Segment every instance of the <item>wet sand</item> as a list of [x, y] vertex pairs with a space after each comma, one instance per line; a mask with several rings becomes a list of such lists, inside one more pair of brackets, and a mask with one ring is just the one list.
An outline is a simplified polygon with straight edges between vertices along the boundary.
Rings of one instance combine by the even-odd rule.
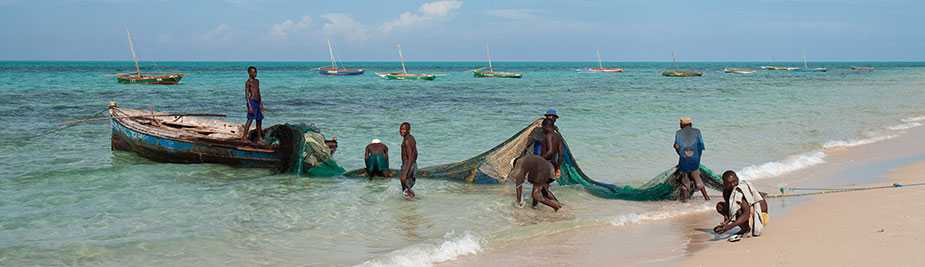
[[[693, 266], [736, 265], [732, 259], [751, 259], [746, 264], [761, 266], [867, 266], [878, 264], [889, 266], [920, 266], [925, 264], [925, 254], [915, 253], [925, 245], [925, 186], [896, 188], [774, 199], [769, 202], [771, 219], [764, 236], [731, 243], [710, 231], [721, 219], [709, 209], [720, 197], [708, 202], [696, 199], [688, 205], [701, 207], [694, 212], [627, 222], [586, 227], [497, 246], [490, 245], [479, 254], [436, 265], [443, 266], [660, 266], [672, 265]], [[890, 185], [893, 181], [904, 183], [925, 182], [925, 147], [920, 141], [925, 135], [925, 129], [915, 128], [907, 131], [898, 137], [872, 144], [843, 148], [826, 149], [825, 163], [772, 178], [753, 181], [761, 190], [776, 194], [781, 187], [836, 187]]]

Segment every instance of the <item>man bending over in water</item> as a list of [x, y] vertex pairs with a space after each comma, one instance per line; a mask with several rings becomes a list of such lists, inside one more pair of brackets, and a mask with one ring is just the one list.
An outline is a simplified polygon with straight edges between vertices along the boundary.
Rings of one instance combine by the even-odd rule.
[[400, 174], [400, 180], [402, 188], [402, 193], [405, 198], [410, 200], [415, 198], [415, 194], [412, 189], [415, 183], [416, 162], [418, 154], [416, 147], [416, 140], [411, 134], [411, 124], [408, 122], [403, 122], [400, 126], [400, 134], [403, 138], [401, 146], [401, 152], [402, 162]]
[[516, 200], [518, 205], [522, 207], [524, 202], [522, 198], [523, 184], [525, 180], [529, 181], [532, 185], [533, 208], [536, 207], [538, 201], [558, 211], [561, 207], [553, 194], [549, 191], [550, 183], [555, 180], [553, 177], [554, 173], [553, 166], [546, 160], [536, 155], [528, 154], [512, 160], [512, 170], [510, 177], [516, 183]]
[[253, 66], [249, 66], [247, 70], [249, 78], [245, 83], [245, 92], [247, 108], [247, 119], [241, 139], [242, 142], [247, 142], [248, 135], [252, 121], [256, 119], [256, 142], [261, 144], [263, 138], [262, 133], [263, 107], [259, 84], [259, 80], [256, 78], [257, 74], [257, 69]]
[[683, 117], [679, 120], [680, 128], [677, 132], [673, 146], [679, 156], [678, 169], [680, 176], [681, 187], [679, 199], [684, 203], [691, 195], [691, 190], [700, 190], [705, 200], [710, 200], [708, 194], [700, 176], [700, 171], [699, 169], [702, 151], [705, 149], [703, 139], [699, 129], [692, 127], [692, 119], [689, 117]]
[[364, 160], [366, 165], [367, 177], [371, 178], [377, 176], [382, 177], [386, 177], [390, 176], [389, 172], [388, 155], [388, 147], [378, 139], [373, 139], [371, 143], [365, 147]]
[[741, 236], [751, 232], [752, 236], [760, 236], [764, 228], [768, 222], [768, 205], [763, 195], [749, 181], [740, 181], [735, 172], [730, 170], [723, 173], [722, 177], [724, 185], [723, 195], [725, 200], [717, 203], [716, 209], [724, 218], [722, 223], [714, 228], [714, 233], [721, 234], [726, 232], [737, 226], [741, 229], [736, 235], [730, 238], [730, 241], [737, 241]]

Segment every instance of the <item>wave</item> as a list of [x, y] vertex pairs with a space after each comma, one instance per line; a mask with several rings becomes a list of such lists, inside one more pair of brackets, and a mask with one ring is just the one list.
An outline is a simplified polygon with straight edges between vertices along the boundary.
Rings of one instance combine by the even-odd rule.
[[894, 130], [894, 131], [903, 130], [909, 129], [921, 126], [924, 124], [917, 122], [908, 122], [906, 123], [900, 124], [892, 126], [887, 127], [887, 129]]
[[899, 135], [885, 135], [883, 136], [877, 136], [869, 138], [856, 140], [844, 141], [830, 141], [824, 144], [823, 147], [825, 149], [830, 149], [843, 148], [854, 147], [862, 145], [870, 144], [890, 139], [897, 137]]
[[917, 117], [913, 117], [907, 118], [900, 120], [903, 122], [912, 122], [925, 121], [925, 116], [919, 116]]
[[826, 155], [823, 151], [816, 151], [807, 153], [790, 156], [782, 160], [769, 162], [759, 165], [748, 166], [736, 172], [743, 179], [752, 180], [778, 176], [783, 174], [802, 169], [812, 166], [824, 163]]
[[611, 225], [618, 226], [622, 226], [632, 224], [636, 224], [648, 221], [655, 221], [678, 217], [690, 214], [705, 212], [713, 209], [715, 207], [709, 203], [705, 203], [698, 206], [688, 207], [680, 207], [672, 206], [664, 210], [639, 214], [637, 213], [624, 214], [616, 217], [610, 221]]
[[470, 232], [466, 232], [461, 236], [457, 236], [452, 232], [445, 234], [444, 241], [440, 244], [421, 244], [408, 247], [394, 251], [378, 259], [372, 259], [357, 266], [371, 267], [376, 266], [431, 266], [436, 263], [453, 260], [460, 256], [476, 254], [482, 250], [482, 240], [478, 237]]

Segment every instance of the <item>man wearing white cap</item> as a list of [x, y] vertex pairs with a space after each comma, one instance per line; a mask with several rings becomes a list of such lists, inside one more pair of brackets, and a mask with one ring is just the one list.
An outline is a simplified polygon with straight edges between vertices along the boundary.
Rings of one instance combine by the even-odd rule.
[[367, 176], [371, 178], [377, 176], [382, 177], [386, 177], [390, 176], [389, 172], [388, 155], [388, 147], [378, 139], [374, 139], [365, 147], [364, 159], [366, 166]]
[[[701, 191], [705, 200], [710, 200], [703, 182], [700, 176], [699, 168], [702, 151], [705, 149], [703, 139], [699, 129], [692, 127], [692, 118], [688, 117], [681, 117], [679, 120], [680, 128], [676, 133], [674, 144], [674, 148], [679, 156], [678, 169], [680, 176], [681, 186], [679, 199], [685, 203], [691, 194], [691, 189]], [[692, 181], [695, 188], [691, 188]]]

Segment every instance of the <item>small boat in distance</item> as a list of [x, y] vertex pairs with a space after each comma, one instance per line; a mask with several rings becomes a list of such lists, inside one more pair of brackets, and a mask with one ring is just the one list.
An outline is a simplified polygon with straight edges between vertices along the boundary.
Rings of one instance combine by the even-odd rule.
[[597, 68], [588, 68], [587, 71], [591, 72], [612, 73], [620, 73], [624, 72], [624, 68], [607, 68], [603, 67], [601, 56], [599, 50], [596, 50], [597, 57], [599, 65]]
[[685, 70], [676, 68], [676, 59], [675, 54], [676, 53], [672, 52], [672, 69], [669, 69], [662, 72], [662, 76], [671, 77], [698, 77], [703, 76], [703, 72], [698, 70]]
[[433, 74], [421, 74], [407, 73], [407, 71], [404, 62], [403, 54], [399, 43], [397, 46], [400, 58], [402, 68], [402, 72], [380, 73], [376, 73], [376, 75], [385, 79], [390, 80], [433, 80], [437, 77]]
[[359, 75], [364, 74], [365, 70], [361, 69], [353, 68], [338, 67], [333, 47], [329, 39], [327, 42], [329, 48], [329, 52], [331, 61], [331, 66], [317, 68], [319, 74], [327, 76], [344, 76]]
[[803, 67], [802, 71], [807, 72], [827, 72], [827, 68], [822, 67], [810, 69], [807, 63], [806, 56], [805, 57], [805, 52], [804, 50], [802, 57], [804, 67]]
[[751, 74], [756, 72], [755, 70], [748, 68], [725, 68], [722, 70], [726, 73], [735, 74]]
[[777, 66], [762, 66], [761, 68], [765, 70], [782, 71], [793, 71], [800, 70], [800, 68], [799, 67], [795, 67]]
[[134, 83], [149, 84], [172, 85], [178, 84], [185, 75], [181, 73], [148, 73], [144, 75], [141, 72], [138, 58], [134, 49], [132, 37], [131, 33], [127, 29], [128, 40], [129, 46], [136, 69], [136, 73], [121, 73], [114, 75], [119, 83], [131, 84]]
[[486, 49], [488, 60], [488, 64], [487, 71], [485, 67], [484, 67], [473, 70], [474, 77], [479, 78], [522, 78], [522, 74], [513, 72], [498, 72], [494, 71], [491, 59], [490, 49], [486, 45]]
[[851, 66], [850, 69], [851, 71], [860, 72], [870, 72], [874, 71], [875, 68], [874, 67], [856, 66]]

